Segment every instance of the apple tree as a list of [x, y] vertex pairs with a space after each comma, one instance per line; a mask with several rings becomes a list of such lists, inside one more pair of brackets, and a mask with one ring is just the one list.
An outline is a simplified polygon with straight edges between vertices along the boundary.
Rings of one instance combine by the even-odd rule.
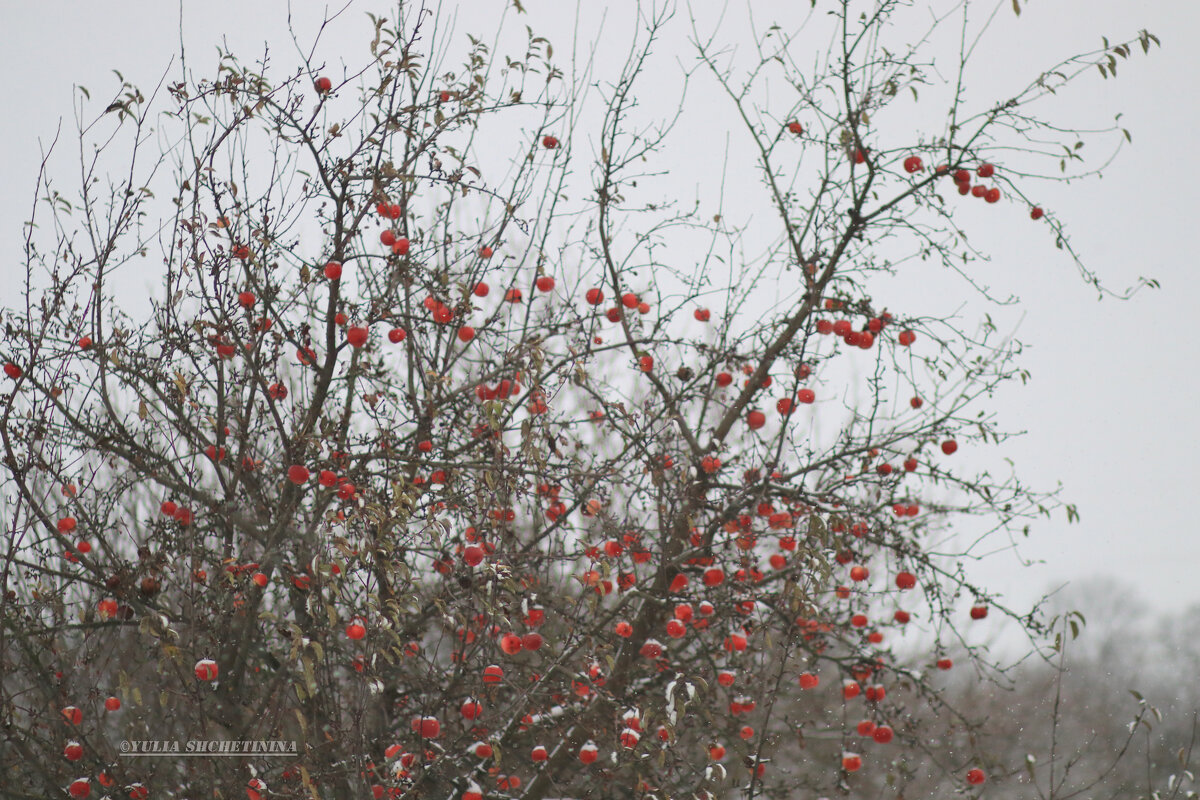
[[[965, 228], [982, 217], [1074, 259], [1059, 218], [1035, 205], [1039, 179], [1083, 170], [1068, 123], [1036, 114], [1067, 81], [1089, 80], [1157, 41], [1149, 32], [1057, 64], [1030, 66], [1021, 92], [984, 101], [966, 91], [980, 3], [815, 2], [790, 9], [734, 47], [724, 20], [646, 3], [627, 39], [583, 36], [556, 51], [528, 1], [512, 4], [499, 31], [455, 29], [432, 9], [406, 1], [367, 17], [361, 49], [336, 67], [321, 60], [322, 42], [252, 63], [224, 50], [210, 72], [189, 69], [149, 93], [123, 83], [108, 100], [80, 104], [81, 183], [63, 191], [45, 165], [25, 245], [20, 299], [4, 309], [2, 443], [6, 498], [0, 614], [1, 781], [15, 796], [495, 798], [941, 794], [1021, 781], [1028, 768], [975, 745], [983, 720], [943, 691], [951, 678], [1005, 682], [1008, 667], [977, 632], [1001, 619], [1042, 656], [1053, 651], [1052, 627], [970, 580], [971, 537], [1023, 535], [1037, 520], [1075, 518], [1074, 508], [990, 464], [1007, 434], [989, 399], [998, 386], [1023, 379], [1019, 345], [984, 317], [972, 330], [949, 312], [969, 297], [988, 303]], [[131, 757], [122, 741], [295, 741], [288, 758]], [[955, 290], [926, 308], [887, 299], [889, 279], [936, 265]], [[695, 157], [694, 113], [726, 139], [725, 164]]]

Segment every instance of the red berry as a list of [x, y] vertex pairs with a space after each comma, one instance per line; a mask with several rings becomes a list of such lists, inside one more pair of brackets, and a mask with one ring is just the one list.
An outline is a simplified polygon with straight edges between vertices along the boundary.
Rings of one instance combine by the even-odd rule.
[[986, 776], [982, 769], [977, 768], [973, 768], [966, 773], [966, 779], [969, 784], [974, 785], [980, 785], [986, 781]]
[[788, 123], [787, 129], [791, 134], [799, 135], [803, 133], [803, 128], [801, 124], [797, 121], [792, 121]]
[[553, 149], [557, 147], [559, 143], [557, 139], [552, 136], [548, 135], [542, 138], [542, 143], [543, 147], [547, 149]]
[[941, 451], [946, 455], [952, 455], [957, 451], [958, 447], [957, 442], [951, 439], [941, 442]]
[[698, 321], [705, 322], [709, 321], [711, 314], [709, 309], [703, 308], [694, 309], [693, 316]]
[[323, 271], [326, 278], [330, 280], [339, 280], [342, 274], [342, 264], [335, 261], [330, 261], [325, 266]]
[[365, 627], [361, 624], [355, 621], [346, 627], [345, 632], [347, 637], [353, 640], [360, 640], [364, 638], [366, 633]]
[[995, 166], [987, 162], [980, 164], [976, 171], [978, 176], [982, 178], [987, 178], [992, 177], [995, 171]]
[[902, 571], [895, 576], [895, 583], [898, 588], [902, 590], [906, 590], [914, 588], [916, 584], [916, 576], [910, 572]]
[[1031, 219], [1036, 221], [1041, 218], [1044, 214], [1044, 210], [1040, 207], [1035, 207], [1031, 209], [1030, 214]]
[[747, 415], [747, 423], [752, 430], [757, 430], [765, 426], [766, 418], [762, 411], [754, 410]]
[[555, 286], [555, 279], [550, 276], [541, 276], [535, 281], [536, 288], [540, 291], [545, 292], [549, 292], [553, 290]]
[[301, 465], [291, 465], [288, 470], [288, 478], [293, 484], [301, 485], [307, 482], [310, 477], [310, 473], [308, 469]]
[[330, 78], [323, 76], [317, 78], [314, 84], [317, 91], [321, 93], [326, 93], [330, 91], [332, 87], [332, 83]]

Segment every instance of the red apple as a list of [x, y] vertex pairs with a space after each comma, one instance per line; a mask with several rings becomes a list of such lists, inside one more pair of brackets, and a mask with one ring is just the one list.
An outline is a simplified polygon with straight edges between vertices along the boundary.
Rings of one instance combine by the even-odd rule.
[[197, 661], [194, 668], [194, 672], [198, 680], [205, 681], [214, 681], [218, 676], [219, 670], [216, 662], [210, 659], [202, 659]]

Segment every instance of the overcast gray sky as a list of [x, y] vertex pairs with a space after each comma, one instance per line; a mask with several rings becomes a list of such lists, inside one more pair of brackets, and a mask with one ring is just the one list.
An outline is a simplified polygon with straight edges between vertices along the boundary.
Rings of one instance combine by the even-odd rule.
[[[1004, 225], [972, 232], [973, 240], [994, 256], [986, 278], [1001, 292], [1022, 296], [1020, 337], [1032, 345], [1024, 360], [1034, 380], [999, 394], [996, 404], [1007, 427], [1029, 433], [1005, 446], [1028, 484], [1048, 486], [1062, 479], [1066, 499], [1080, 506], [1081, 524], [1041, 524], [1021, 552], [1045, 564], [1022, 570], [1010, 552], [975, 565], [973, 575], [1025, 603], [1048, 587], [1100, 573], [1133, 585], [1152, 607], [1167, 609], [1200, 602], [1200, 545], [1191, 504], [1200, 492], [1200, 471], [1194, 463], [1200, 443], [1200, 350], [1191, 317], [1200, 303], [1193, 225], [1200, 216], [1200, 166], [1188, 149], [1200, 124], [1194, 84], [1200, 72], [1200, 3], [1177, 0], [1148, 4], [1116, 0], [1029, 0], [1020, 19], [1003, 7], [978, 56], [977, 89], [1003, 93], [1008, 76], [1099, 45], [1101, 35], [1117, 41], [1145, 27], [1162, 39], [1162, 48], [1122, 63], [1118, 80], [1102, 81], [1098, 73], [1056, 99], [1058, 118], [1103, 127], [1120, 111], [1134, 138], [1101, 179], [1047, 188], [1040, 201], [1064, 220], [1087, 263], [1112, 287], [1123, 288], [1142, 275], [1159, 279], [1163, 289], [1143, 292], [1129, 302], [1098, 301], [1040, 227]], [[63, 121], [65, 147], [51, 167], [54, 175], [78, 174], [73, 160], [73, 84], [84, 84], [98, 99], [114, 89], [113, 68], [144, 89], [155, 85], [179, 50], [179, 5], [158, 0], [41, 0], [0, 7], [0, 75], [5, 76], [5, 123], [0, 131], [5, 157], [0, 164], [0, 276], [8, 287], [21, 272], [20, 227], [29, 213], [40, 150]], [[183, 4], [183, 30], [190, 58], [211, 62], [215, 43], [225, 37], [232, 49], [247, 56], [261, 53], [264, 40], [276, 42], [280, 67], [295, 59], [285, 36], [286, 3], [210, 0]], [[331, 65], [362, 51], [369, 31], [365, 13], [382, 5], [356, 1], [317, 51]], [[523, 0], [530, 23], [562, 52], [570, 44], [575, 5], [561, 0]], [[461, 0], [459, 29], [486, 30], [479, 22], [500, 6], [500, 0]], [[324, 5], [296, 1], [290, 10], [303, 42], [314, 31]], [[619, 32], [633, 2], [607, 2], [609, 31]], [[900, 283], [891, 289], [896, 297], [920, 298], [922, 287]], [[760, 22], [778, 5], [753, 1]], [[730, 17], [744, 16], [744, 3], [730, 3]], [[5, 291], [4, 305], [19, 301]]]

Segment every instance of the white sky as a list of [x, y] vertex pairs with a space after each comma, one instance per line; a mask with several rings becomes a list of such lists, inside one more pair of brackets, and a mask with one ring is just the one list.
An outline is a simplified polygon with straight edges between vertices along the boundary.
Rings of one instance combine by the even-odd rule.
[[[1145, 27], [1160, 38], [1164, 47], [1121, 63], [1118, 80], [1103, 81], [1097, 72], [1057, 99], [1056, 119], [1103, 127], [1120, 111], [1134, 138], [1100, 180], [1046, 188], [1041, 202], [1064, 219], [1084, 260], [1112, 287], [1124, 288], [1141, 274], [1161, 281], [1161, 291], [1145, 291], [1129, 302], [1098, 301], [1056, 250], [1044, 227], [1018, 224], [1024, 213], [1015, 207], [970, 234], [994, 256], [986, 277], [1002, 294], [1020, 293], [1024, 318], [1018, 335], [1033, 346], [1023, 359], [1034, 380], [997, 396], [1003, 426], [1029, 432], [1004, 448], [1028, 484], [1052, 487], [1061, 478], [1066, 495], [1081, 511], [1083, 523], [1068, 527], [1060, 520], [1038, 526], [1022, 553], [1045, 564], [1022, 570], [1008, 552], [974, 566], [971, 574], [1025, 603], [1050, 586], [1103, 573], [1135, 587], [1152, 608], [1171, 609], [1200, 602], [1200, 540], [1189, 503], [1199, 494], [1200, 472], [1194, 462], [1200, 441], [1200, 346], [1190, 319], [1200, 305], [1200, 280], [1191, 228], [1200, 218], [1200, 161], [1189, 150], [1200, 124], [1194, 81], [1200, 73], [1200, 4], [1176, 0], [1145, 5], [1121, 0], [1030, 0], [1019, 20], [1003, 7], [978, 56], [980, 97], [990, 95], [1059, 58], [1098, 47], [1102, 34], [1117, 42]], [[0, 187], [0, 285], [10, 285], [21, 274], [20, 223], [28, 217], [40, 148], [63, 119], [65, 147], [51, 172], [66, 179], [78, 173], [72, 157], [72, 84], [83, 83], [98, 101], [115, 88], [114, 68], [145, 90], [154, 85], [178, 50], [178, 5], [157, 0], [108, 0], [104, 3], [42, 0], [0, 8], [0, 74], [5, 76]], [[277, 43], [278, 64], [292, 63], [291, 43], [280, 37], [287, 15], [285, 3], [209, 0], [184, 3], [185, 38], [193, 64], [212, 63], [213, 45], [223, 37], [248, 60], [261, 52], [265, 38]], [[383, 5], [357, 1], [318, 50], [318, 60], [355, 62], [369, 38], [364, 12]], [[563, 54], [569, 49], [574, 5], [557, 0], [523, 0], [531, 24]], [[461, 0], [459, 29], [487, 30], [478, 20], [501, 4], [498, 0]], [[303, 40], [314, 29], [322, 4], [294, 1], [292, 11]], [[609, 0], [609, 31], [614, 39], [634, 4]], [[920, 299], [921, 287], [901, 283], [893, 297]], [[757, 22], [764, 23], [774, 3], [755, 0]], [[744, 19], [743, 3], [730, 4], [730, 19]], [[678, 40], [663, 46], [689, 55]], [[19, 301], [4, 289], [5, 306]]]

